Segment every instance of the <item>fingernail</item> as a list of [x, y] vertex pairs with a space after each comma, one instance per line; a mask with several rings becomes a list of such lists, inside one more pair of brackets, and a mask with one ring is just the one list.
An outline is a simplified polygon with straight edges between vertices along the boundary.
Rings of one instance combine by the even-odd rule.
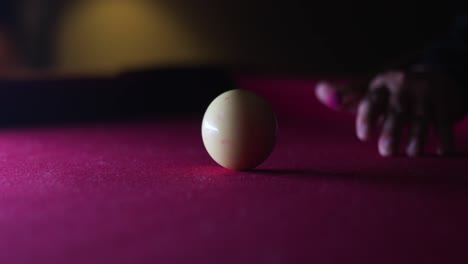
[[391, 144], [392, 143], [389, 137], [384, 137], [379, 140], [379, 142], [378, 147], [380, 155], [384, 157], [388, 157], [392, 155], [393, 155], [393, 150]]
[[368, 139], [369, 129], [368, 125], [366, 123], [362, 122], [358, 122], [357, 129], [357, 134], [358, 138], [362, 141], [366, 141]]
[[323, 103], [329, 107], [334, 109], [338, 109], [340, 105], [340, 98], [337, 92], [333, 90], [329, 84], [325, 82], [319, 82], [316, 86], [315, 92], [318, 99]]
[[328, 84], [324, 82], [321, 82], [316, 85], [316, 87], [315, 92], [317, 97], [322, 103], [327, 104], [328, 98], [328, 93], [329, 89], [328, 88]]
[[407, 150], [407, 155], [411, 157], [415, 157], [420, 155], [420, 149], [418, 145], [418, 141], [415, 139], [412, 139], [408, 145]]

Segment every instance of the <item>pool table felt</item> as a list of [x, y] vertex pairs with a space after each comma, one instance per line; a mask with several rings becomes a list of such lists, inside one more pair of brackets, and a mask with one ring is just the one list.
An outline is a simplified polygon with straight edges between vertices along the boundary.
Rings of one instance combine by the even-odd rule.
[[355, 139], [352, 116], [327, 110], [315, 101], [312, 88], [315, 81], [310, 79], [245, 77], [239, 80], [239, 86], [257, 91], [268, 99], [278, 113], [279, 129], [277, 146], [270, 158], [256, 170], [248, 172], [234, 172], [219, 167], [210, 158], [203, 147], [200, 134], [201, 116], [141, 121], [8, 129], [0, 130], [0, 263], [315, 263], [464, 263], [468, 258], [468, 185], [467, 178], [468, 122], [458, 124], [457, 133], [462, 154], [452, 158], [438, 158], [431, 156], [415, 159], [399, 158], [387, 159], [378, 157], [374, 143], [362, 144]]

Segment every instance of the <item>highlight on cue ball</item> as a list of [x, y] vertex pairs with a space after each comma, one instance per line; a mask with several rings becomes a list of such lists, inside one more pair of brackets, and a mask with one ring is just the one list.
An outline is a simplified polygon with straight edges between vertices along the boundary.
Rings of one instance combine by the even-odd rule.
[[202, 123], [202, 137], [205, 148], [213, 160], [223, 167], [234, 170], [248, 170], [253, 169], [262, 163], [269, 157], [273, 150], [276, 143], [276, 136], [278, 127], [276, 116], [268, 102], [263, 98], [252, 91], [241, 89], [235, 89], [223, 93], [214, 99], [208, 107], [204, 115]]

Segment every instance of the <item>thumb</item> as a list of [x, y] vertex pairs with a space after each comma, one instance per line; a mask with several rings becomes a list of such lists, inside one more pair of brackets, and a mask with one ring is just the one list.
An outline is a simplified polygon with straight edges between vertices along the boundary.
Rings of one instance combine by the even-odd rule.
[[356, 110], [360, 100], [362, 99], [366, 92], [368, 87], [367, 82], [360, 82], [352, 83], [348, 85], [344, 86], [339, 86], [326, 81], [318, 82], [315, 88], [315, 94], [317, 98], [321, 103], [330, 108], [336, 110], [341, 110], [353, 112]]

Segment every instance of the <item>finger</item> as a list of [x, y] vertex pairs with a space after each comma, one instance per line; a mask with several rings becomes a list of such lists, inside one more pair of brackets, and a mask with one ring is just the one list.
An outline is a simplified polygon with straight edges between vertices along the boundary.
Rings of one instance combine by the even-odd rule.
[[315, 90], [315, 94], [319, 101], [328, 107], [335, 110], [344, 110], [354, 112], [356, 109], [359, 102], [364, 95], [368, 85], [364, 82], [355, 82], [345, 86], [340, 86], [334, 85], [328, 82], [320, 82], [316, 85]]
[[438, 153], [440, 155], [451, 155], [454, 151], [454, 141], [453, 122], [448, 118], [447, 111], [441, 108], [437, 109], [435, 126], [437, 135], [439, 140]]
[[429, 128], [429, 121], [428, 116], [425, 115], [421, 116], [417, 116], [412, 118], [410, 130], [410, 137], [409, 142], [406, 149], [407, 156], [413, 157], [420, 156], [423, 152], [427, 137]]
[[381, 117], [387, 107], [388, 95], [386, 88], [382, 88], [377, 90], [373, 90], [369, 92], [365, 99], [362, 100], [358, 107], [356, 121], [356, 135], [360, 140], [365, 141], [369, 139], [377, 124], [379, 117]]
[[409, 103], [408, 101], [410, 97], [407, 93], [403, 86], [402, 78], [401, 74], [395, 74], [391, 73], [391, 76], [382, 77], [380, 81], [378, 77], [374, 82], [375, 88], [381, 85], [385, 85], [389, 92], [388, 107], [388, 111], [382, 129], [378, 144], [378, 148], [380, 155], [386, 157], [396, 155], [400, 141], [401, 133], [405, 121]]
[[381, 156], [387, 157], [395, 155], [400, 141], [401, 133], [402, 128], [404, 123], [403, 116], [402, 112], [393, 110], [388, 113], [383, 125], [381, 134], [378, 143], [378, 149]]
[[342, 100], [340, 93], [338, 92], [338, 88], [329, 83], [325, 82], [321, 82], [316, 85], [315, 92], [316, 96], [320, 102], [329, 107], [336, 110], [341, 108]]
[[407, 156], [413, 157], [421, 155], [423, 152], [427, 137], [429, 129], [430, 122], [430, 118], [431, 114], [429, 109], [430, 109], [425, 96], [420, 94], [418, 97], [415, 97], [418, 101], [415, 102], [413, 107], [412, 114], [410, 129], [409, 141], [406, 150]]

